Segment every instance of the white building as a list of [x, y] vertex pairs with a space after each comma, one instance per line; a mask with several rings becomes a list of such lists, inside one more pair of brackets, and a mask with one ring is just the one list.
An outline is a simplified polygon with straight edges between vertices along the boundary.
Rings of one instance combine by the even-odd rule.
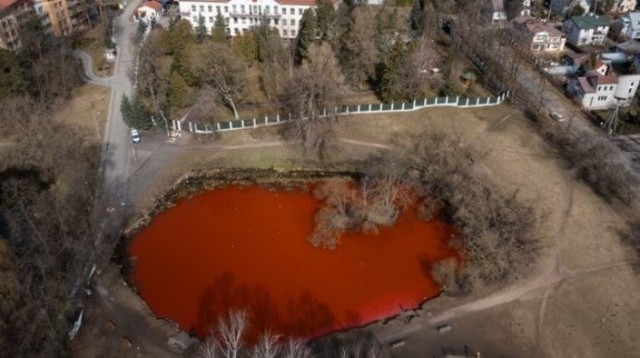
[[610, 109], [618, 105], [624, 106], [629, 105], [636, 94], [640, 83], [640, 74], [631, 74], [623, 75], [609, 74], [610, 70], [608, 65], [599, 62], [598, 70], [592, 70], [587, 72], [585, 76], [571, 79], [568, 83], [567, 88], [568, 92], [578, 99], [584, 109], [591, 110], [597, 110]]
[[504, 9], [504, 4], [503, 0], [492, 0], [492, 23], [501, 23], [506, 22], [507, 18], [506, 13]]
[[637, 0], [616, 0], [613, 5], [611, 11], [612, 12], [622, 13], [626, 13], [635, 9], [637, 5]]
[[136, 20], [143, 21], [148, 23], [157, 20], [160, 16], [163, 7], [162, 4], [154, 0], [150, 0], [152, 1], [147, 1], [137, 8], [136, 13]]
[[292, 39], [296, 37], [304, 10], [315, 6], [315, 0], [188, 0], [179, 1], [179, 8], [181, 16], [189, 21], [194, 27], [198, 26], [199, 18], [202, 17], [209, 33], [211, 33], [217, 14], [221, 14], [227, 24], [228, 31], [231, 36], [236, 36], [251, 28], [259, 25], [262, 21], [266, 20], [270, 26], [278, 30], [282, 38]]
[[601, 45], [607, 36], [610, 28], [610, 19], [606, 16], [589, 15], [585, 16], [576, 16], [564, 21], [563, 24], [563, 31], [566, 35], [569, 42], [575, 46], [596, 45]]
[[573, 9], [574, 7], [579, 6], [582, 8], [584, 13], [586, 13], [589, 11], [592, 4], [592, 0], [550, 0], [549, 5], [549, 9], [553, 12], [560, 15], [565, 15]]
[[525, 15], [513, 19], [514, 26], [523, 32], [522, 40], [527, 42], [532, 52], [543, 52], [547, 53], [560, 52], [564, 50], [566, 40], [563, 33], [550, 24]]
[[621, 19], [623, 26], [621, 31], [627, 38], [632, 39], [640, 39], [640, 12], [630, 12], [621, 17]]
[[522, 5], [522, 7], [520, 11], [520, 16], [530, 16], [531, 14], [531, 0], [523, 0]]

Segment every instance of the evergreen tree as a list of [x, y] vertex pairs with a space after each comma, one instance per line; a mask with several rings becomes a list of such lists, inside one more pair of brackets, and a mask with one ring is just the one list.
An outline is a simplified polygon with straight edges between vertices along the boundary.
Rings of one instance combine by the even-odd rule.
[[303, 14], [302, 18], [300, 22], [300, 26], [297, 37], [296, 41], [295, 54], [295, 60], [297, 64], [301, 64], [304, 60], [308, 59], [308, 50], [311, 44], [315, 41], [316, 37], [316, 24], [315, 17], [314, 13], [312, 9], [307, 9]]
[[185, 100], [187, 94], [189, 89], [187, 84], [183, 77], [175, 71], [171, 73], [170, 82], [168, 94], [168, 99], [169, 105], [171, 109], [179, 109], [183, 107]]
[[134, 126], [132, 122], [133, 116], [133, 112], [129, 98], [125, 95], [123, 94], [121, 102], [120, 109], [123, 120], [128, 127], [133, 128], [134, 128]]
[[315, 12], [316, 16], [316, 26], [317, 36], [320, 41], [332, 41], [335, 37], [335, 33], [336, 13], [335, 9], [331, 0], [316, 0], [316, 8]]
[[401, 39], [397, 37], [392, 48], [388, 59], [378, 67], [378, 93], [383, 102], [388, 102], [402, 98], [402, 92], [399, 88], [401, 84], [404, 61], [407, 55], [407, 50]]
[[198, 21], [198, 25], [195, 30], [196, 40], [198, 42], [202, 42], [207, 36], [207, 29], [205, 23], [205, 17], [203, 16], [199, 16]]
[[410, 29], [414, 34], [419, 35], [423, 32], [424, 27], [425, 5], [425, 0], [413, 0], [413, 2], [410, 14]]
[[214, 26], [212, 30], [212, 38], [214, 42], [221, 43], [226, 43], [228, 35], [228, 30], [226, 22], [224, 18], [220, 12], [216, 16], [214, 23]]
[[136, 35], [137, 42], [138, 41], [140, 41], [143, 37], [147, 30], [148, 26], [145, 21], [139, 21], [138, 24]]
[[235, 53], [239, 55], [250, 65], [256, 60], [256, 42], [254, 34], [254, 31], [245, 31], [242, 35], [234, 37], [232, 41], [232, 47]]
[[375, 15], [375, 30], [374, 37], [376, 48], [381, 56], [381, 62], [385, 62], [393, 46], [398, 29], [396, 20], [398, 17], [397, 12], [394, 8], [393, 12], [388, 11], [383, 8]]

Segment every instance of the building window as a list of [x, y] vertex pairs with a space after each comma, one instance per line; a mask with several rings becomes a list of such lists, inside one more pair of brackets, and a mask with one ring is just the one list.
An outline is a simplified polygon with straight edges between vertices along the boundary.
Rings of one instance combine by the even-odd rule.
[[209, 23], [213, 23], [214, 21], [214, 19], [211, 15], [209, 18]]
[[192, 5], [191, 8], [191, 9], [194, 13], [196, 10], [196, 5]]
[[290, 15], [294, 15], [295, 11], [293, 8], [290, 8]]
[[283, 37], [289, 36], [288, 35], [288, 31], [287, 30], [283, 30]]
[[265, 14], [268, 15], [270, 14], [270, 8], [271, 7], [267, 6], [265, 8]]
[[279, 24], [279, 19], [275, 18], [274, 20], [274, 24], [277, 25]]
[[303, 14], [303, 9], [301, 8], [298, 9], [298, 14], [301, 15]]
[[193, 19], [193, 23], [198, 23], [198, 17], [197, 16], [193, 16], [192, 19]]
[[296, 21], [293, 19], [291, 21], [291, 26], [295, 26]]
[[296, 31], [295, 30], [291, 30], [291, 36], [296, 36]]
[[282, 20], [282, 25], [285, 26], [287, 25], [287, 20], [285, 19]]
[[218, 4], [216, 7], [216, 11], [219, 15], [220, 13], [220, 7]]
[[277, 16], [278, 12], [278, 6], [274, 6], [274, 14], [276, 14]]
[[232, 12], [235, 13], [237, 12], [237, 7], [234, 3], [234, 5], [232, 5]]
[[210, 5], [208, 5], [208, 12], [212, 12], [213, 11], [213, 7]]
[[243, 5], [240, 6], [241, 12], [242, 13], [244, 14], [245, 12], [245, 6]]
[[228, 13], [228, 6], [224, 6], [224, 12], [227, 13]]
[[203, 12], [204, 12], [204, 5], [200, 5], [200, 11]]
[[237, 24], [238, 22], [238, 18], [233, 17], [235, 18], [233, 18], [234, 24]]

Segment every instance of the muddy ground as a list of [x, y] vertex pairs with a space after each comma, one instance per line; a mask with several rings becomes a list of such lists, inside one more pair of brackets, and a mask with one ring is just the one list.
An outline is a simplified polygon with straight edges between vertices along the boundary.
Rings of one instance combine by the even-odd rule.
[[[632, 265], [638, 261], [619, 240], [617, 231], [625, 226], [624, 217], [574, 177], [560, 158], [540, 137], [521, 112], [508, 105], [476, 109], [438, 108], [392, 115], [358, 115], [340, 120], [336, 147], [327, 170], [339, 168], [347, 160], [361, 158], [388, 145], [400, 134], [439, 130], [456, 134], [466, 143], [487, 154], [475, 163], [476, 169], [489, 174], [497, 184], [518, 191], [519, 198], [532, 202], [545, 216], [541, 227], [543, 250], [537, 270], [509, 285], [480, 292], [464, 298], [443, 296], [425, 304], [418, 317], [409, 320], [400, 318], [367, 327], [385, 345], [396, 343], [392, 353], [398, 357], [443, 356], [444, 352], [457, 351], [480, 352], [486, 356], [551, 357], [633, 357], [639, 350], [640, 286]], [[131, 169], [130, 184], [139, 195], [134, 203], [136, 211], [152, 207], [157, 197], [189, 170], [213, 168], [248, 168], [313, 169], [318, 163], [304, 158], [297, 144], [283, 143], [276, 126], [268, 129], [224, 133], [214, 141], [199, 141], [186, 135], [174, 142], [149, 138], [141, 149], [144, 155]], [[99, 279], [97, 284], [107, 292], [92, 303], [100, 314], [90, 315], [74, 346], [74, 356], [170, 356], [162, 343], [171, 332], [171, 324], [154, 319], [128, 288], [122, 289], [122, 279], [110, 274], [108, 279]], [[148, 314], [143, 318], [130, 314], [118, 315], [124, 309]], [[101, 336], [108, 321], [116, 323], [107, 336]], [[446, 325], [452, 329], [440, 334], [437, 328]], [[130, 337], [131, 345], [121, 343], [124, 336]], [[109, 302], [124, 306], [115, 309]]]

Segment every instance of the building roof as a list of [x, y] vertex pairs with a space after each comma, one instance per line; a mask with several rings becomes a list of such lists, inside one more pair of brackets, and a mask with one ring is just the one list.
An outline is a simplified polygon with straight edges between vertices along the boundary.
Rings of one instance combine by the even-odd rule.
[[[157, 11], [160, 11], [163, 7], [163, 5], [157, 1], [153, 0], [149, 1], [148, 1], [142, 4], [139, 8], [146, 7], [152, 8], [153, 9]], [[1, 1], [3, 0], [0, 0]]]
[[578, 81], [580, 85], [580, 86], [584, 92], [585, 93], [595, 93], [595, 89], [588, 81], [586, 77], [578, 77]]
[[626, 14], [623, 16], [629, 20], [629, 26], [634, 29], [639, 28], [640, 28], [640, 12], [630, 12]]
[[0, 11], [5, 9], [9, 7], [18, 1], [19, 0], [0, 0]]
[[628, 54], [640, 54], [640, 41], [633, 39], [617, 44], [616, 47], [622, 51]]
[[589, 70], [585, 75], [586, 78], [588, 78], [589, 82], [592, 86], [605, 85], [618, 84], [618, 78], [616, 74], [612, 74], [603, 76], [598, 72], [594, 70]]
[[523, 15], [513, 18], [512, 22], [517, 25], [523, 25], [529, 22], [535, 21], [536, 20], [532, 17], [528, 15]]
[[492, 0], [493, 11], [496, 12], [504, 11], [504, 1], [502, 0]]
[[563, 36], [563, 33], [550, 24], [541, 22], [527, 22], [526, 25], [527, 30], [533, 34], [535, 34], [541, 32], [545, 32], [549, 33], [550, 36], [559, 37]]
[[568, 21], [573, 21], [579, 29], [594, 29], [601, 26], [610, 26], [610, 20], [607, 16], [589, 15], [585, 16], [577, 16], [571, 17]]

